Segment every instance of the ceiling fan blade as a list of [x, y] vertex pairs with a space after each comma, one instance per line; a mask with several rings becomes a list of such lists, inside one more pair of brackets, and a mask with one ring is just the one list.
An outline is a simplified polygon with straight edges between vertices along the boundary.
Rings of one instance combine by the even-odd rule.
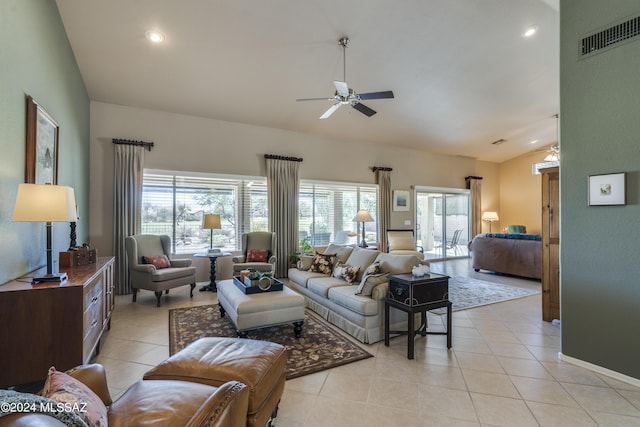
[[394, 98], [394, 95], [392, 91], [384, 91], [382, 92], [374, 92], [359, 94], [360, 99], [364, 100], [381, 99]]
[[330, 100], [334, 100], [334, 98], [330, 98], [325, 97], [321, 98], [310, 98], [300, 99], [296, 99], [296, 101], [318, 101], [320, 100], [325, 101]]
[[346, 97], [350, 96], [349, 95], [349, 91], [348, 86], [346, 82], [337, 81], [333, 81], [334, 84], [339, 95]]
[[369, 117], [373, 116], [377, 112], [366, 106], [361, 103], [356, 103], [352, 105], [353, 108], [368, 116]]
[[321, 119], [325, 119], [331, 116], [341, 105], [341, 103], [339, 102], [334, 104], [319, 118]]

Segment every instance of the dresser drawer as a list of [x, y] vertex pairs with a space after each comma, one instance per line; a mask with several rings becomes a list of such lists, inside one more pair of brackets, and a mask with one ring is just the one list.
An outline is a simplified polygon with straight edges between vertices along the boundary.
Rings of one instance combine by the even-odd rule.
[[426, 280], [422, 281], [417, 280], [413, 281], [395, 280], [390, 277], [388, 298], [410, 307], [414, 307], [448, 299], [448, 278]]

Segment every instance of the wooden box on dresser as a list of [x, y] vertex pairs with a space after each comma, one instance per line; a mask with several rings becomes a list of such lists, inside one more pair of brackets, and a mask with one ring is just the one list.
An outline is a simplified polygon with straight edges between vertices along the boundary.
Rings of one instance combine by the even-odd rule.
[[77, 365], [89, 362], [94, 352], [99, 350], [100, 338], [105, 329], [110, 328], [110, 320], [114, 305], [114, 257], [99, 257], [94, 264], [64, 268], [60, 270], [68, 273], [68, 280], [62, 282], [31, 284], [29, 279], [45, 273], [43, 269], [28, 274], [23, 278], [0, 285], [0, 388], [45, 380], [49, 367], [54, 366], [59, 370], [67, 370]]

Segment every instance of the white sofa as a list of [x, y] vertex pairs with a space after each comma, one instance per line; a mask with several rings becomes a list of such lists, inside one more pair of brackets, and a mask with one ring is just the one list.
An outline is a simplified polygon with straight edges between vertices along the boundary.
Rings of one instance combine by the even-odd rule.
[[[350, 285], [345, 279], [318, 272], [309, 271], [312, 257], [303, 257], [296, 268], [290, 268], [288, 272], [289, 281], [288, 286], [304, 296], [306, 306], [363, 343], [371, 344], [384, 339], [384, 302], [388, 289], [388, 280], [385, 274], [396, 274], [410, 272], [413, 266], [426, 263], [413, 255], [396, 255], [355, 247], [331, 244], [325, 249], [324, 254], [336, 254], [335, 260], [360, 269], [355, 280]], [[391, 307], [390, 320], [391, 330], [402, 330], [407, 328], [407, 314]], [[377, 260], [380, 264], [381, 274], [365, 276], [366, 269]], [[357, 294], [358, 288], [362, 283], [366, 290], [361, 294]]]

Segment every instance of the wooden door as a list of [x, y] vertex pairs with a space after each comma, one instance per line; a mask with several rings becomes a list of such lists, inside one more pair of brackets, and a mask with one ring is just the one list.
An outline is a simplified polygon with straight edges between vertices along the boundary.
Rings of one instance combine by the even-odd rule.
[[559, 168], [541, 169], [542, 177], [542, 245], [543, 249], [542, 266], [542, 313], [544, 321], [551, 321], [555, 319], [560, 319], [560, 273], [559, 260], [560, 238], [559, 230], [560, 216], [559, 181]]

